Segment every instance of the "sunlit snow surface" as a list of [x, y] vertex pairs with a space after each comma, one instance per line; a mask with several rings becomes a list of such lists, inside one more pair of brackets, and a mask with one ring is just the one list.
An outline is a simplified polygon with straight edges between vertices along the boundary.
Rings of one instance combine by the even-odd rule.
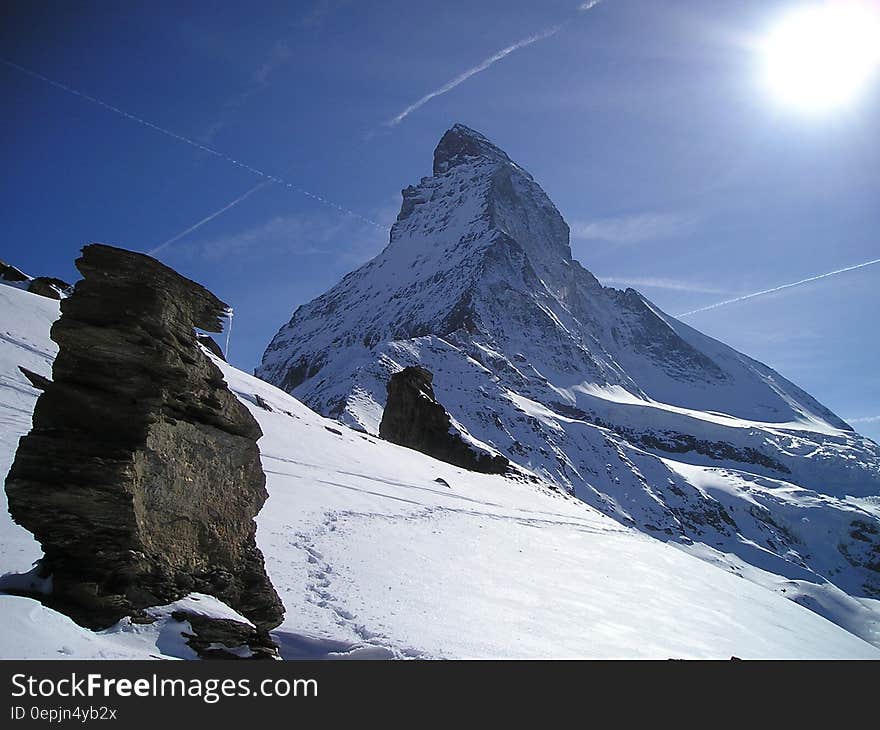
[[[880, 651], [841, 626], [868, 637], [876, 630], [877, 602], [855, 599], [820, 582], [810, 571], [796, 577], [757, 569], [708, 546], [678, 547], [631, 529], [547, 485], [469, 473], [326, 420], [275, 388], [220, 362], [228, 383], [258, 419], [265, 434], [260, 444], [270, 497], [258, 518], [257, 540], [287, 613], [275, 635], [286, 657], [425, 658], [480, 657], [831, 657], [880, 658]], [[90, 632], [31, 599], [0, 595], [0, 657], [193, 658], [180, 636], [189, 626], [169, 620], [174, 606], [155, 609], [156, 623], [140, 627], [125, 621], [103, 632]], [[58, 303], [0, 285], [0, 472], [6, 473], [19, 437], [27, 432], [37, 393], [17, 370], [19, 364], [48, 376], [55, 349], [47, 334]], [[12, 523], [4, 506], [0, 519], [0, 572], [26, 572], [41, 552], [29, 534]], [[723, 471], [671, 464], [698, 489], [740, 492], [739, 477], [724, 480]], [[192, 596], [185, 606], [223, 614], [231, 609], [208, 597]], [[783, 589], [806, 604], [819, 602], [839, 626], [783, 596]], [[758, 501], [767, 485], [746, 485]], [[257, 406], [257, 394], [273, 411]]]

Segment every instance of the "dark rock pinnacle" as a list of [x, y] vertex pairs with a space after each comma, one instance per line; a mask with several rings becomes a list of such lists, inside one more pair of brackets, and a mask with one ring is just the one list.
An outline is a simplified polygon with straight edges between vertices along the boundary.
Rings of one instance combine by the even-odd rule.
[[228, 389], [218, 368], [199, 349], [193, 327], [219, 333], [226, 305], [203, 287], [147, 256], [99, 244], [87, 245], [75, 264], [84, 277], [61, 303], [62, 317], [53, 325], [51, 336], [60, 346], [51, 381], [42, 381], [31, 432], [22, 439], [5, 485], [12, 519], [34, 533], [44, 550], [40, 571], [52, 577], [52, 594], [40, 599], [89, 628], [105, 628], [127, 615], [144, 617], [142, 609], [170, 602], [196, 591], [216, 596], [253, 622], [264, 645], [271, 646], [267, 631], [280, 623], [284, 609], [265, 572], [262, 554], [255, 544], [255, 518], [267, 497], [257, 441], [263, 434], [253, 417]]
[[454, 429], [449, 415], [435, 397], [432, 384], [433, 374], [423, 367], [411, 366], [391, 376], [387, 386], [388, 397], [379, 429], [379, 435], [390, 442], [414, 449], [440, 460], [469, 470], [486, 473], [504, 473], [510, 464], [504, 456], [490, 454], [466, 443]]

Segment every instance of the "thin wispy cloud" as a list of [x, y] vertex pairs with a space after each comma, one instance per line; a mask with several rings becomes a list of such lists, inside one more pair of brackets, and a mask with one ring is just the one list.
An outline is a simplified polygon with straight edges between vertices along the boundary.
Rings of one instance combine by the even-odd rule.
[[595, 240], [624, 245], [640, 243], [648, 241], [666, 239], [692, 232], [697, 222], [696, 216], [684, 214], [664, 213], [662, 214], [643, 214], [575, 222], [571, 227], [571, 238], [583, 240]]
[[785, 284], [722, 301], [677, 315], [677, 317], [684, 317], [744, 301], [796, 287], [851, 271], [875, 265], [880, 263], [880, 258], [820, 274], [797, 281]]
[[195, 231], [245, 200], [251, 195], [263, 187], [269, 184], [269, 181], [262, 181], [235, 199], [218, 210], [214, 212], [167, 240], [147, 252], [149, 256], [154, 256], [164, 250], [172, 244]]
[[253, 96], [269, 86], [270, 77], [290, 60], [292, 52], [288, 44], [284, 41], [279, 41], [271, 49], [264, 60], [252, 73], [249, 82], [244, 90], [226, 101], [218, 117], [199, 138], [207, 144], [212, 144], [217, 135], [232, 124], [232, 116], [238, 110]]
[[880, 423], [880, 415], [872, 416], [852, 418], [844, 419], [850, 424]]
[[322, 221], [322, 225], [316, 225], [307, 218], [292, 216], [274, 216], [264, 221], [229, 234], [201, 240], [191, 247], [193, 254], [210, 259], [223, 258], [248, 252], [259, 251], [264, 255], [294, 248], [300, 254], [309, 255], [330, 253], [323, 244], [335, 237], [343, 227], [338, 221], [334, 222]]
[[656, 277], [596, 276], [605, 284], [615, 286], [626, 286], [636, 288], [658, 289], [671, 291], [720, 295], [726, 293], [726, 290], [717, 287], [696, 282], [668, 278]]
[[521, 40], [502, 49], [478, 64], [468, 69], [436, 89], [426, 94], [384, 124], [389, 127], [393, 127], [402, 122], [405, 118], [431, 100], [449, 92], [475, 75], [485, 70], [516, 51], [553, 36], [561, 30], [564, 25], [560, 24], [546, 29]]
[[253, 80], [256, 87], [264, 87], [268, 84], [270, 76], [277, 70], [286, 64], [292, 55], [289, 45], [283, 41], [279, 41], [272, 49], [268, 57], [253, 74]]
[[387, 243], [387, 236], [377, 229], [360, 224], [357, 220], [336, 218], [323, 214], [296, 216], [275, 216], [229, 234], [199, 240], [186, 247], [186, 253], [191, 257], [213, 260], [226, 259], [232, 256], [257, 253], [264, 258], [279, 255], [290, 256], [323, 256], [336, 265], [359, 265], [376, 255]]
[[[477, 74], [485, 70], [516, 51], [556, 35], [570, 20], [550, 27], [527, 37], [498, 51], [478, 64], [468, 69], [438, 88], [426, 94], [384, 124], [389, 127], [396, 126], [412, 113], [434, 98], [447, 93]], [[577, 7], [578, 12], [585, 12], [599, 5], [602, 0], [588, 0]]]
[[340, 9], [351, 4], [352, 0], [318, 0], [313, 5], [311, 9], [304, 14], [300, 19], [299, 24], [303, 27], [314, 30], [321, 27], [331, 15]]

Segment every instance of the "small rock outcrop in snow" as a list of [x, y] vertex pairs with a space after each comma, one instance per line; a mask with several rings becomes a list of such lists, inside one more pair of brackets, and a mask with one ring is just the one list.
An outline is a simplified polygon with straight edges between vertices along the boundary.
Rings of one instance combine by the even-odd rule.
[[14, 520], [34, 533], [46, 553], [39, 568], [52, 579], [52, 593], [43, 600], [90, 628], [106, 628], [128, 614], [150, 620], [141, 610], [198, 592], [216, 596], [254, 623], [259, 642], [271, 647], [267, 631], [281, 622], [282, 605], [266, 574], [261, 553], [255, 542], [255, 517], [267, 497], [257, 441], [263, 433], [247, 409], [229, 391], [221, 373], [199, 347], [192, 328], [218, 332], [225, 305], [207, 290], [147, 256], [93, 243], [76, 263], [84, 278], [61, 304], [62, 315], [52, 328], [52, 337], [60, 346], [51, 382], [46, 381], [35, 409], [31, 433], [22, 438], [5, 485]]
[[49, 298], [59, 300], [72, 294], [72, 286], [59, 278], [42, 276], [32, 277], [26, 274], [16, 267], [0, 259], [0, 283], [23, 289], [32, 293]]
[[63, 280], [53, 277], [34, 277], [29, 283], [27, 287], [27, 291], [42, 296], [53, 299], [61, 299], [72, 294], [72, 286]]
[[468, 443], [453, 426], [449, 415], [444, 408], [436, 399], [432, 386], [433, 376], [427, 369], [411, 365], [390, 377], [387, 387], [387, 400], [379, 430], [379, 435], [390, 442], [411, 448], [451, 464], [474, 471], [500, 474], [505, 472], [509, 464], [504, 456], [490, 454]]

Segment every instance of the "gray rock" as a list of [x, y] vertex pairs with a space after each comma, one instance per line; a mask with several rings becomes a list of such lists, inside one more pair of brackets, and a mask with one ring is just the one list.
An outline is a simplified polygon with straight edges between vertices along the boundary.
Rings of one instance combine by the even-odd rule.
[[510, 464], [504, 456], [488, 454], [465, 442], [453, 427], [449, 414], [436, 399], [433, 389], [433, 374], [425, 368], [410, 366], [393, 375], [389, 380], [387, 388], [387, 400], [379, 430], [379, 435], [390, 442], [411, 448], [448, 463], [476, 472], [504, 474]]
[[279, 659], [279, 654], [276, 645], [267, 646], [261, 632], [246, 624], [235, 620], [213, 618], [187, 611], [173, 611], [172, 619], [179, 622], [188, 622], [191, 630], [182, 632], [187, 644], [203, 659]]
[[16, 283], [28, 281], [29, 277], [20, 270], [0, 259], [0, 280], [10, 282], [14, 282]]
[[33, 278], [28, 284], [27, 291], [42, 296], [53, 299], [59, 300], [72, 293], [72, 286], [66, 282], [58, 278], [41, 276]]
[[225, 356], [222, 350], [216, 341], [210, 335], [202, 334], [197, 334], [197, 341], [205, 347], [217, 357], [226, 362]]
[[19, 366], [19, 370], [28, 380], [35, 389], [43, 391], [51, 384], [52, 381], [40, 375], [21, 366]]
[[146, 607], [171, 602], [195, 590], [218, 597], [252, 621], [268, 647], [268, 630], [280, 624], [284, 609], [265, 572], [262, 554], [256, 546], [254, 518], [268, 496], [256, 441], [263, 435], [254, 418], [228, 389], [219, 370], [199, 348], [192, 328], [218, 333], [226, 305], [207, 290], [147, 256], [99, 244], [86, 246], [76, 264], [84, 278], [61, 304], [62, 317], [52, 326], [52, 338], [60, 345], [51, 380], [39, 383], [44, 389], [36, 405], [31, 433], [22, 438], [6, 483], [10, 513], [16, 522], [33, 532], [43, 547], [42, 573], [53, 577], [53, 593], [41, 599], [88, 628], [103, 628]]

